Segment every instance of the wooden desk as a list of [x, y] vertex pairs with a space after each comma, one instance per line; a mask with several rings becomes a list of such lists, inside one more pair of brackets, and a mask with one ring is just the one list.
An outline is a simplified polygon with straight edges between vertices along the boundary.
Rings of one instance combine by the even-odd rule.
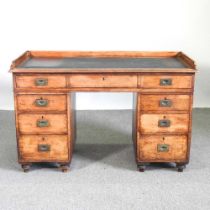
[[195, 66], [194, 62], [187, 56], [181, 52], [59, 52], [27, 51], [13, 62], [11, 66], [11, 72], [13, 73], [16, 119], [16, 127], [19, 163], [22, 164], [23, 171], [28, 171], [32, 163], [37, 162], [55, 162], [59, 163], [62, 171], [67, 171], [68, 166], [71, 161], [75, 136], [74, 123], [74, 93], [78, 91], [129, 92], [134, 92], [133, 125], [133, 139], [137, 164], [140, 171], [144, 171], [146, 163], [155, 162], [175, 162], [179, 171], [183, 171], [184, 166], [189, 162], [191, 137], [192, 112]]

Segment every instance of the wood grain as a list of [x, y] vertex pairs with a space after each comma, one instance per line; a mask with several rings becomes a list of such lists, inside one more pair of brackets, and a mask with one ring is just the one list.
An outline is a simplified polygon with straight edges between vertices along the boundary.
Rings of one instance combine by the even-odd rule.
[[171, 51], [172, 52], [166, 51], [31, 51], [31, 56], [34, 57], [48, 57], [52, 58], [69, 57], [173, 57], [179, 54], [181, 52], [177, 52]]
[[[192, 76], [186, 76], [178, 75], [180, 76], [175, 76], [168, 74], [170, 75], [166, 75], [162, 74], [164, 75], [159, 76], [161, 75], [153, 76], [155, 75], [149, 75], [141, 76], [139, 82], [140, 82], [139, 86], [145, 88], [153, 88], [170, 89], [175, 89], [188, 88], [192, 88]], [[160, 84], [160, 80], [162, 79], [170, 79], [172, 80], [172, 84], [168, 86], [161, 86]]]
[[[140, 97], [140, 105], [139, 109], [146, 111], [172, 111], [170, 110], [177, 111], [187, 111], [189, 110], [190, 100], [190, 95], [173, 95], [169, 94], [153, 95], [146, 95], [142, 94]], [[168, 100], [171, 102], [171, 106], [167, 107], [164, 107], [160, 105], [160, 101], [162, 100]]]
[[[80, 91], [89, 92], [135, 92], [133, 115], [133, 139], [137, 164], [143, 170], [142, 164], [152, 162], [173, 162], [184, 164], [189, 163], [191, 137], [192, 111], [192, 103], [194, 84], [194, 76], [196, 69], [195, 62], [182, 52], [132, 52], [120, 51], [96, 52], [90, 51], [86, 52], [76, 51], [65, 52], [47, 51], [28, 51], [14, 61], [11, 66], [11, 70], [13, 77], [16, 120], [18, 155], [19, 162], [23, 165], [25, 171], [29, 164], [35, 162], [59, 162], [66, 166], [71, 162], [75, 137], [74, 104], [74, 92]], [[57, 58], [78, 57], [136, 58], [141, 57], [156, 58], [171, 57], [175, 58], [184, 64], [184, 68], [98, 68], [80, 68], [75, 69], [61, 68], [18, 68], [22, 63], [33, 57], [40, 58]], [[34, 101], [39, 98], [46, 99], [50, 102], [47, 107], [39, 107], [35, 106]], [[44, 143], [50, 146], [50, 152], [41, 152], [37, 150], [38, 145]], [[43, 119], [47, 119], [49, 123], [49, 127], [37, 127], [37, 120]], [[35, 86], [35, 79], [48, 79], [47, 86]], [[160, 107], [159, 102], [164, 99], [168, 99], [172, 101], [171, 107]], [[168, 119], [171, 123], [169, 127], [160, 127], [157, 122], [163, 119]], [[169, 145], [169, 150], [164, 152], [157, 151], [157, 146], [161, 144], [165, 144]], [[164, 86], [160, 85], [160, 79], [171, 79], [173, 84]]]
[[84, 75], [80, 74], [81, 75], [73, 75], [69, 77], [70, 79], [70, 87], [118, 87], [116, 88], [125, 87], [137, 87], [137, 75], [119, 75], [101, 74], [88, 74]]
[[[16, 87], [21, 88], [39, 88], [43, 89], [50, 88], [62, 88], [66, 87], [66, 77], [61, 75], [48, 75], [42, 74], [44, 75], [40, 75], [36, 76], [37, 75], [29, 76], [16, 76]], [[36, 86], [35, 82], [36, 80], [37, 79], [46, 79], [48, 80], [48, 84], [45, 86]]]
[[[187, 114], [142, 114], [140, 117], [140, 131], [145, 134], [148, 133], [172, 133], [184, 133], [188, 132], [189, 120], [189, 115]], [[170, 127], [159, 127], [158, 125], [158, 121], [163, 119], [170, 120], [171, 124]]]
[[[19, 138], [20, 161], [23, 162], [28, 162], [57, 161], [61, 162], [64, 161], [68, 161], [69, 156], [68, 151], [69, 151], [68, 142], [68, 136], [64, 135], [21, 135]], [[38, 151], [38, 145], [47, 145], [45, 144], [50, 145], [50, 151]]]
[[[146, 136], [141, 136], [138, 140], [138, 160], [140, 161], [159, 162], [163, 162], [167, 161], [171, 162], [186, 161], [187, 155], [187, 136], [183, 135], [174, 135], [169, 136], [165, 135], [156, 136], [144, 135]], [[169, 145], [169, 150], [166, 152], [160, 152], [157, 150], [158, 144], [165, 144]]]
[[[19, 114], [18, 117], [19, 130], [21, 134], [66, 134], [68, 129], [67, 128], [67, 115], [65, 114]], [[38, 127], [37, 125], [37, 121], [42, 119], [46, 120], [49, 122], [49, 126], [47, 127]]]
[[[21, 111], [66, 111], [67, 107], [66, 102], [67, 104], [67, 99], [66, 95], [59, 95], [41, 94], [30, 94], [26, 95], [24, 94], [21, 94], [17, 95], [17, 102], [18, 110]], [[36, 101], [38, 99], [47, 100], [47, 106], [41, 106], [43, 107], [37, 106]]]

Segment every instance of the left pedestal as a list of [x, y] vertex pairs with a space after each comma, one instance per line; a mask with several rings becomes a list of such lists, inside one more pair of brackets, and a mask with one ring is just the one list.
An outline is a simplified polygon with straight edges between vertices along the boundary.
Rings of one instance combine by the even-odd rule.
[[24, 172], [28, 172], [32, 164], [32, 163], [49, 162], [58, 163], [60, 169], [65, 173], [68, 169], [71, 161], [74, 141], [74, 131], [73, 127], [74, 111], [74, 93], [63, 93], [58, 91], [52, 92], [52, 85], [55, 89], [58, 86], [65, 86], [65, 76], [61, 78], [61, 76], [56, 77], [56, 75], [33, 75], [28, 76], [14, 75], [14, 87], [15, 91], [14, 95], [15, 99], [16, 123], [17, 142], [19, 163], [21, 164]]

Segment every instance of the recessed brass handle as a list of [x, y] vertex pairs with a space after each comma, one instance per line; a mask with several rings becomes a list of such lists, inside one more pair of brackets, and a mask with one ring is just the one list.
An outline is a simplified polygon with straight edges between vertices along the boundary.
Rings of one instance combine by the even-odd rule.
[[37, 78], [39, 79], [35, 79], [35, 85], [38, 86], [47, 86], [48, 84], [48, 79], [42, 78]]
[[172, 84], [172, 79], [160, 79], [160, 86], [171, 86]]
[[157, 147], [157, 151], [160, 152], [168, 152], [169, 150], [169, 145], [167, 144], [158, 144]]
[[49, 124], [48, 120], [42, 119], [38, 120], [37, 121], [37, 127], [48, 127], [49, 125]]
[[46, 107], [48, 104], [48, 100], [46, 99], [36, 99], [35, 101], [35, 105], [39, 107]]
[[39, 144], [38, 147], [38, 151], [41, 152], [49, 152], [51, 147], [50, 146], [49, 144]]
[[172, 105], [172, 101], [169, 99], [162, 99], [161, 101], [160, 99], [159, 106], [162, 107], [171, 107]]
[[169, 121], [171, 120], [164, 119], [163, 120], [159, 120], [158, 122], [158, 126], [161, 127], [170, 127], [171, 122]]

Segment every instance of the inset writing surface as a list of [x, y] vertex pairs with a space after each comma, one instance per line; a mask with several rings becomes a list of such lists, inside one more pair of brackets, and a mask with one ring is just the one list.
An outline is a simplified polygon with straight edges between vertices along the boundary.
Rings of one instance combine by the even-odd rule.
[[77, 69], [84, 68], [101, 68], [105, 69], [112, 68], [186, 68], [186, 66], [179, 60], [175, 57], [163, 58], [104, 58], [82, 57], [60, 58], [34, 58], [32, 57], [27, 60], [18, 66], [17, 68], [73, 68], [71, 69], [79, 68]]

